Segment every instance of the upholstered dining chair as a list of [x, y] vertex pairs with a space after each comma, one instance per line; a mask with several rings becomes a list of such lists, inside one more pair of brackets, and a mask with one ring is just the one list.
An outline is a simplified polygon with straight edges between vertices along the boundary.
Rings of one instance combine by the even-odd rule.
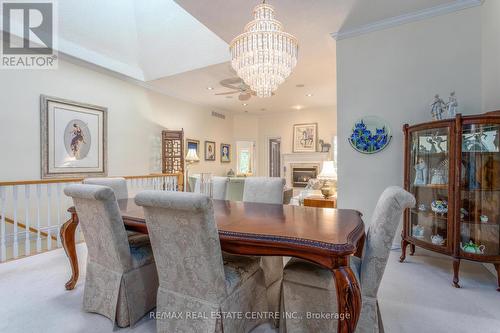
[[[369, 333], [384, 332], [377, 299], [377, 293], [387, 262], [393, 240], [404, 210], [415, 205], [415, 199], [413, 195], [399, 187], [394, 186], [386, 189], [379, 198], [366, 236], [364, 253], [361, 258], [350, 257], [350, 265], [360, 284], [362, 297], [362, 308], [356, 331], [360, 333]], [[285, 267], [283, 280], [282, 311], [299, 313], [314, 312], [338, 313], [337, 304], [336, 287], [330, 271], [308, 261], [297, 259], [291, 259]], [[337, 332], [337, 320], [311, 319], [301, 319], [287, 318], [282, 320], [280, 327], [280, 332]]]
[[[231, 261], [223, 258], [214, 215], [212, 200], [206, 196], [194, 193], [180, 192], [145, 191], [138, 194], [135, 199], [136, 203], [144, 208], [146, 222], [149, 232], [158, 271], [160, 285], [157, 296], [157, 313], [181, 313], [181, 318], [157, 318], [157, 333], [186, 332], [224, 332], [228, 333], [239, 332], [243, 333], [248, 332], [264, 320], [248, 317], [241, 319], [229, 318], [225, 316], [218, 317], [217, 314], [233, 312], [249, 313], [267, 311], [266, 292], [263, 273], [260, 267], [258, 258], [247, 257], [243, 260]], [[190, 313], [201, 314], [196, 318], [186, 317]]]
[[[283, 204], [283, 194], [285, 183], [284, 179], [276, 177], [249, 177], [245, 179], [243, 195], [243, 201], [248, 202], [277, 204]], [[261, 265], [264, 271], [266, 281], [267, 295], [270, 312], [280, 312], [280, 304], [281, 284], [283, 273], [283, 257], [271, 256], [273, 257], [261, 257]], [[272, 323], [277, 327], [279, 324], [279, 320], [275, 319]]]
[[106, 186], [111, 188], [114, 192], [116, 200], [124, 199], [128, 199], [128, 191], [126, 179], [121, 177], [105, 177], [101, 178], [85, 178], [82, 183], [84, 184], [97, 185]]
[[229, 178], [227, 177], [214, 176], [212, 179], [213, 183], [212, 194], [213, 192], [213, 199], [220, 200], [226, 200], [227, 188], [229, 180]]
[[[128, 190], [127, 183], [126, 179], [121, 177], [104, 177], [100, 178], [85, 178], [82, 183], [85, 184], [106, 186], [111, 188], [114, 192], [116, 200], [127, 199], [129, 196]], [[127, 230], [127, 234], [129, 242], [137, 244], [147, 242], [149, 241], [149, 236], [138, 232]]]
[[86, 243], [88, 251], [86, 276], [83, 305], [84, 310], [104, 315], [120, 327], [125, 327], [134, 324], [149, 311], [156, 306], [156, 295], [158, 284], [158, 277], [150, 243], [129, 243], [114, 192], [111, 188], [98, 185], [79, 184], [67, 186], [64, 190], [65, 195], [72, 197]]

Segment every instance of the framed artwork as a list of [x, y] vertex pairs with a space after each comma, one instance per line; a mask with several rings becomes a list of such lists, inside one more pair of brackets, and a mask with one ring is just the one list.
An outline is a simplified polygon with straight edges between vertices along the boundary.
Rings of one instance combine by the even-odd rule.
[[103, 107], [71, 101], [63, 99], [41, 95], [40, 102], [41, 130], [41, 179], [56, 178], [76, 178], [88, 176], [107, 176], [107, 109]]
[[211, 141], [205, 141], [205, 153], [204, 153], [206, 162], [207, 161], [215, 161], [216, 159], [216, 143]]
[[317, 137], [318, 139], [317, 123], [310, 123], [308, 124], [297, 124], [293, 126], [293, 152], [316, 152], [317, 148]]
[[220, 152], [221, 156], [220, 158], [222, 163], [227, 163], [231, 162], [231, 146], [232, 145], [228, 144], [221, 143], [220, 148]]
[[191, 149], [195, 149], [197, 156], [200, 156], [199, 148], [200, 142], [199, 140], [187, 139], [186, 140], [186, 152], [187, 152]]

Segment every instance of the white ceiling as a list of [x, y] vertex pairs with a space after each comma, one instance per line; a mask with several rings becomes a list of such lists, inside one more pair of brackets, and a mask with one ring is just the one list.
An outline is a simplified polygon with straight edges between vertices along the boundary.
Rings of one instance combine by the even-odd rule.
[[[449, 0], [315, 0], [268, 0], [276, 9], [277, 19], [283, 23], [286, 31], [295, 35], [299, 41], [299, 62], [292, 75], [276, 92], [274, 97], [262, 99], [253, 97], [247, 102], [239, 101], [236, 94], [232, 99], [214, 94], [229, 91], [218, 83], [223, 79], [236, 76], [229, 63], [221, 64], [155, 80], [149, 84], [162, 91], [168, 91], [177, 97], [227, 110], [238, 111], [247, 111], [251, 113], [264, 113], [286, 111], [293, 109], [329, 108], [336, 106], [336, 65], [335, 42], [329, 34], [340, 30], [349, 29], [373, 22], [450, 2]], [[243, 30], [244, 25], [252, 19], [252, 9], [260, 1], [222, 0], [201, 1], [197, 0], [174, 0], [202, 23], [228, 43]], [[304, 84], [304, 88], [296, 88], [297, 84]], [[211, 91], [205, 88], [214, 87]]]
[[172, 0], [65, 0], [58, 2], [59, 36], [59, 49], [65, 53], [140, 80], [146, 81], [228, 61], [227, 44]]
[[[236, 77], [229, 63], [228, 42], [243, 30], [244, 25], [252, 19], [252, 9], [261, 0], [84, 0], [58, 0], [58, 49], [63, 53], [143, 82], [142, 84], [160, 92], [211, 107], [238, 112], [247, 111], [258, 113], [286, 111], [292, 109], [327, 108], [336, 106], [336, 67], [335, 40], [329, 35], [334, 32], [353, 31], [377, 22], [428, 9], [470, 2], [479, 0], [268, 0], [276, 9], [277, 19], [283, 23], [285, 30], [297, 36], [299, 41], [299, 62], [294, 72], [272, 98], [262, 99], [253, 96], [244, 107], [237, 94], [230, 98], [213, 94], [230, 91], [219, 84], [222, 79]], [[297, 84], [304, 84], [304, 88], [296, 88]], [[210, 86], [215, 90], [206, 90]]]

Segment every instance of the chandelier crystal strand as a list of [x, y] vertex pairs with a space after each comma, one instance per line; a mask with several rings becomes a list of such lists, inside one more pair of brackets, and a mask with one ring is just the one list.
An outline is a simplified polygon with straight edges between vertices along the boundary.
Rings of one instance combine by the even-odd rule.
[[285, 80], [291, 73], [297, 63], [298, 53], [298, 43], [296, 38], [292, 35], [283, 31], [283, 27], [281, 23], [275, 19], [274, 9], [271, 5], [263, 3], [255, 7], [254, 12], [254, 20], [247, 24], [244, 29], [244, 33], [238, 36], [230, 43], [231, 63], [238, 75], [256, 93], [258, 97], [271, 97], [273, 93]]

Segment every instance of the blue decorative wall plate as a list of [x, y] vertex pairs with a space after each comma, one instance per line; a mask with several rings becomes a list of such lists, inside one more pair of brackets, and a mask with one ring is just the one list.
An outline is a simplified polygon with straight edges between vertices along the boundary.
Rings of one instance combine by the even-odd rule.
[[392, 137], [390, 128], [381, 118], [374, 116], [367, 116], [357, 120], [352, 130], [351, 135], [348, 139], [352, 147], [359, 152], [367, 154], [371, 154], [376, 153], [384, 149], [389, 143]]

